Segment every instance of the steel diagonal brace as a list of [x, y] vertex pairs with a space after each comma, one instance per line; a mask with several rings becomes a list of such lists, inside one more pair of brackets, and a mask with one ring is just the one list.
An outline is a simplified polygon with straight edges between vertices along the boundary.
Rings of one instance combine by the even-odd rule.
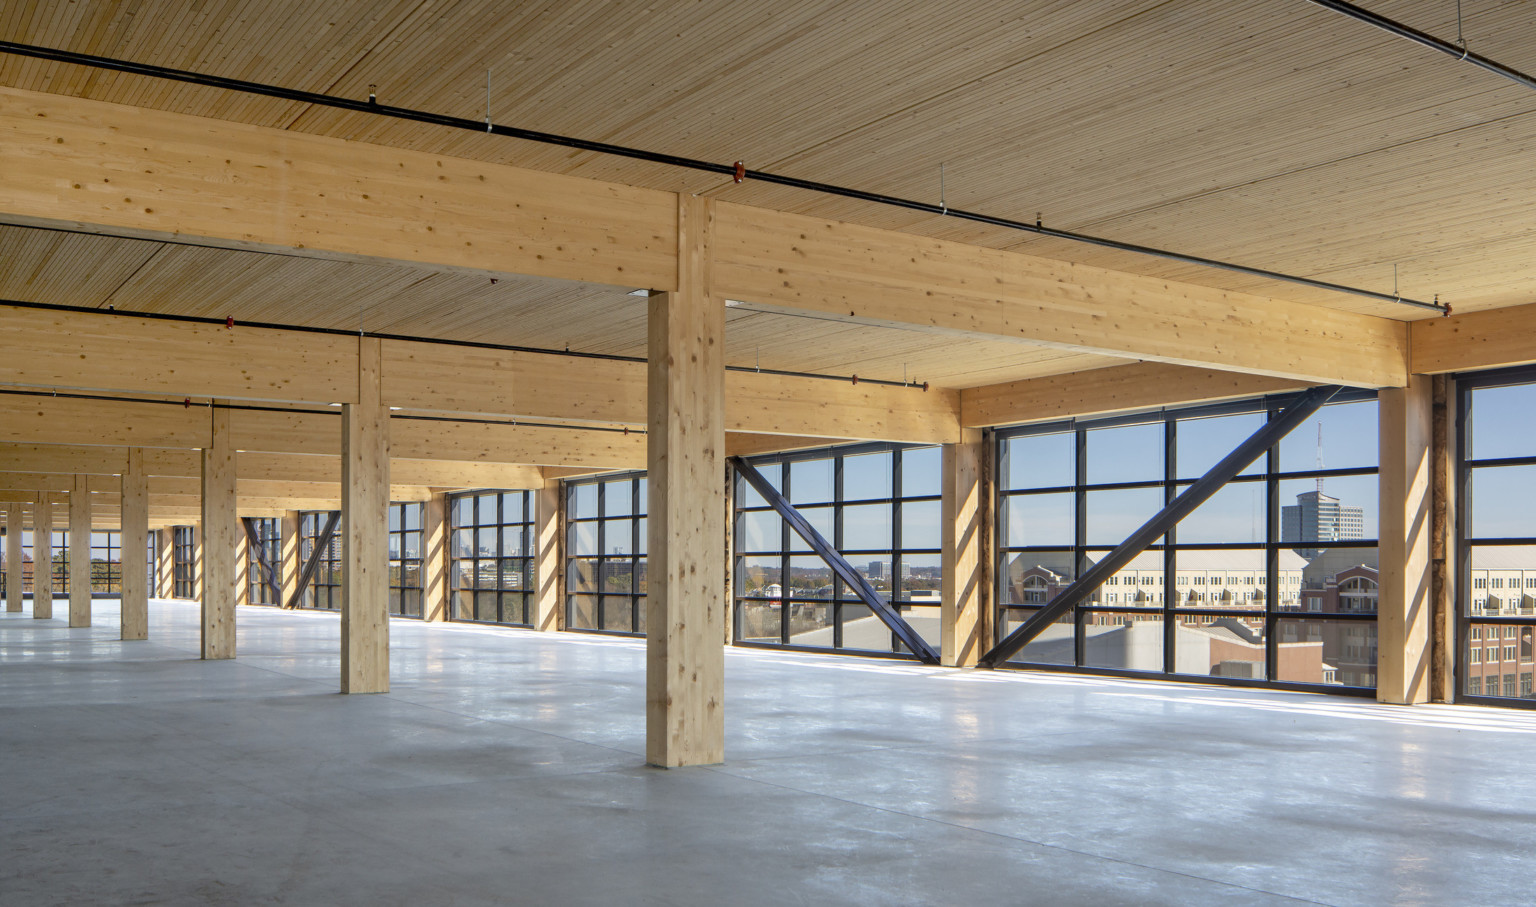
[[898, 639], [925, 664], [940, 664], [939, 656], [933, 649], [868, 582], [755, 468], [740, 457], [731, 457], [729, 463], [773, 508], [798, 535], [831, 567], [835, 574], [852, 588], [860, 600], [895, 633]]
[[1118, 571], [1218, 491], [1342, 390], [1340, 386], [1321, 386], [1303, 392], [1282, 411], [1241, 444], [1134, 533], [1123, 543], [1085, 572], [1057, 597], [1033, 614], [1018, 628], [979, 660], [979, 667], [994, 668], [1010, 659], [1060, 617], [1085, 599], [1111, 575]]

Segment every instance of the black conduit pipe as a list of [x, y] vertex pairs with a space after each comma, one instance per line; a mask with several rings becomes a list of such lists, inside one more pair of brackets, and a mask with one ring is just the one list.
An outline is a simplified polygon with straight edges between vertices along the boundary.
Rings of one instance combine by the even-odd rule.
[[1377, 14], [1351, 3], [1334, 0], [1309, 0], [1317, 5], [1330, 9], [1380, 29], [1420, 44], [1481, 68], [1532, 89], [1536, 89], [1536, 78], [1486, 57], [1469, 51], [1465, 46], [1450, 42]]
[[0, 52], [264, 96], [308, 104], [490, 134], [728, 176], [739, 182], [743, 178], [881, 205], [905, 209], [1195, 265], [1441, 312], [1450, 313], [1445, 305], [1300, 276], [1080, 233], [946, 206], [760, 171], [639, 149], [376, 103], [374, 96], [365, 101], [93, 55], [0, 40]]

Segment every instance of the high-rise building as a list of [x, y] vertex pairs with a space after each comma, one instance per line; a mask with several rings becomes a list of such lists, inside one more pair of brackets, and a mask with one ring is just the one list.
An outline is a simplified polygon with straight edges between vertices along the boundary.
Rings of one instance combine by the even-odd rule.
[[[1297, 494], [1297, 504], [1281, 507], [1281, 538], [1283, 542], [1302, 543], [1325, 543], [1344, 540], [1360, 539], [1364, 537], [1364, 523], [1363, 508], [1342, 506], [1339, 500], [1319, 490]], [[1305, 557], [1314, 557], [1318, 549], [1296, 549]]]

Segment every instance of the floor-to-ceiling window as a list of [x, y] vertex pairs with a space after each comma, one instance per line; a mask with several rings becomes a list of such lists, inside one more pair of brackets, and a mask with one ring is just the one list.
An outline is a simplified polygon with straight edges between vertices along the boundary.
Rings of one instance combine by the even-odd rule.
[[172, 578], [173, 582], [172, 597], [180, 599], [196, 599], [194, 528], [189, 526], [179, 526], [172, 529]]
[[[304, 607], [325, 610], [340, 610], [342, 573], [341, 544], [344, 528], [339, 521], [329, 542], [320, 553], [320, 558], [309, 584], [308, 593], [300, 604]], [[303, 563], [313, 556], [332, 511], [308, 511], [300, 513], [300, 556]]]
[[116, 531], [96, 531], [91, 534], [91, 582], [93, 594], [122, 595], [122, 570], [121, 533]]
[[[867, 444], [755, 458], [749, 461], [819, 533], [933, 646], [940, 645], [941, 535], [941, 448]], [[734, 639], [739, 643], [887, 653], [907, 652], [890, 630], [743, 478], [736, 477], [733, 581], [735, 601]]]
[[424, 504], [412, 502], [392, 503], [389, 508], [389, 570], [390, 592], [389, 610], [392, 615], [420, 618], [422, 614], [423, 596], [422, 557]]
[[1532, 675], [1536, 668], [1536, 520], [1532, 508], [1536, 490], [1536, 369], [1526, 368], [1461, 377], [1458, 381], [1458, 444], [1459, 452], [1457, 530], [1458, 637], [1456, 674], [1460, 700], [1490, 704], [1536, 706]]
[[159, 548], [158, 532], [152, 530], [147, 533], [147, 542], [146, 549], [147, 561], [146, 565], [147, 575], [146, 589], [148, 598], [158, 598], [162, 593], [157, 587], [157, 567]]
[[67, 596], [69, 591], [69, 532], [65, 530], [52, 530], [51, 535], [51, 547], [52, 561], [51, 570], [54, 597]]
[[[276, 518], [251, 518], [250, 522], [256, 538], [256, 545], [252, 546], [247, 539], [247, 559], [248, 599], [251, 604], [279, 605], [280, 588], [281, 540], [280, 520]], [[273, 568], [270, 576], [262, 561]]]
[[530, 626], [531, 597], [535, 590], [533, 550], [534, 496], [526, 491], [468, 493], [449, 497], [449, 507], [452, 520], [450, 618], [456, 620]]
[[565, 487], [567, 522], [567, 575], [566, 604], [568, 629], [627, 634], [645, 633], [646, 548], [647, 544], [647, 481], [644, 473], [566, 481]]
[[[1014, 657], [1013, 664], [1124, 673], [1147, 673], [1336, 690], [1374, 688], [1376, 680], [1377, 516], [1377, 412], [1373, 392], [1346, 392], [1293, 432]], [[1262, 425], [1286, 401], [1283, 397], [1188, 409], [997, 430], [997, 632], [1000, 639], [1070, 584]]]

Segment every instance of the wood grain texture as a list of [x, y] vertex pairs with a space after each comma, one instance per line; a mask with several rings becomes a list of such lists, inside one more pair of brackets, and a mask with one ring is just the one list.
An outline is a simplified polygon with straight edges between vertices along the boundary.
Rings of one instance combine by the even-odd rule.
[[242, 533], [239, 522], [231, 409], [211, 408], [201, 412], [211, 439], [202, 450], [201, 513], [198, 536], [198, 596], [201, 602], [201, 657], [208, 660], [235, 658], [236, 653], [237, 547]]
[[32, 552], [34, 567], [33, 600], [33, 617], [37, 619], [52, 619], [53, 582], [52, 559], [52, 531], [54, 523], [54, 495], [48, 492], [39, 492], [34, 497], [34, 508], [32, 512], [33, 541]]
[[1432, 615], [1430, 557], [1432, 520], [1430, 491], [1431, 485], [1432, 384], [1427, 376], [1414, 376], [1406, 388], [1384, 390], [1379, 397], [1380, 511], [1377, 693], [1381, 703], [1414, 704], [1428, 701], [1431, 689], [1430, 640]]
[[389, 411], [379, 395], [382, 363], [379, 339], [358, 338], [358, 369], [355, 380], [357, 402], [342, 405], [342, 512], [341, 693], [380, 693], [389, 691], [389, 637], [388, 624], [389, 578], [388, 522], [390, 427]]
[[967, 429], [958, 443], [944, 445], [942, 454], [941, 533], [942, 554], [941, 663], [947, 666], [973, 667], [991, 642], [986, 633], [987, 598], [983, 567], [988, 557], [984, 521], [987, 482], [984, 472], [986, 442], [980, 429]]
[[535, 573], [537, 588], [533, 606], [533, 626], [535, 630], [548, 631], [563, 629], [564, 621], [564, 504], [565, 496], [560, 482], [550, 481], [535, 494]]
[[1536, 334], [1536, 303], [1454, 315], [1447, 317], [1416, 322], [1411, 325], [1411, 359], [1413, 371], [1422, 374], [1436, 374], [1520, 365], [1536, 362], [1536, 344], [1531, 340]]
[[[142, 564], [142, 553], [147, 550], [149, 531], [149, 507], [148, 482], [143, 465], [143, 450], [129, 447], [126, 452], [126, 465], [121, 477], [121, 503], [120, 516], [121, 550], [125, 553], [121, 587], [121, 640], [141, 640], [148, 638], [148, 576]], [[134, 558], [133, 552], [140, 552], [140, 557]]]
[[650, 296], [648, 479], [650, 483], [647, 618], [647, 763], [662, 767], [720, 763], [724, 758], [724, 681], [723, 630], [727, 605], [721, 551], [725, 538], [723, 475], [724, 441], [723, 300], [712, 294], [711, 273], [714, 205], [707, 200], [684, 196], [678, 201], [678, 291]]
[[1302, 381], [1155, 363], [1139, 363], [970, 389], [960, 391], [963, 425], [973, 428], [1080, 417], [1159, 406], [1176, 406], [1299, 390], [1310, 385]]
[[68, 498], [68, 620], [70, 628], [91, 627], [91, 553], [92, 521], [91, 496], [86, 475], [73, 476]]

